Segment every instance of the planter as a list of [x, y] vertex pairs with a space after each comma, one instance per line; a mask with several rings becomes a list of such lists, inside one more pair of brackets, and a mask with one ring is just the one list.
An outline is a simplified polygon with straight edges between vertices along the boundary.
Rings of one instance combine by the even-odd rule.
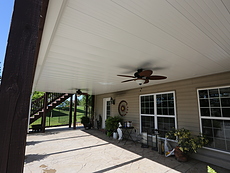
[[183, 129], [174, 129], [170, 131], [166, 134], [166, 137], [172, 139], [177, 139], [178, 143], [178, 145], [175, 149], [174, 153], [177, 160], [183, 162], [189, 161], [188, 160], [188, 158], [189, 154], [196, 153], [199, 148], [201, 148], [207, 144], [208, 144], [208, 139], [207, 139], [203, 136], [201, 134], [197, 136], [192, 136], [190, 131], [187, 129], [181, 128]]
[[175, 159], [179, 161], [180, 162], [187, 162], [188, 160], [188, 155], [187, 155], [180, 150], [179, 146], [177, 146], [174, 151], [175, 157]]
[[85, 124], [84, 127], [86, 130], [91, 129], [91, 124], [89, 123], [90, 124]]
[[117, 132], [113, 132], [113, 138], [116, 139], [118, 138], [118, 133]]

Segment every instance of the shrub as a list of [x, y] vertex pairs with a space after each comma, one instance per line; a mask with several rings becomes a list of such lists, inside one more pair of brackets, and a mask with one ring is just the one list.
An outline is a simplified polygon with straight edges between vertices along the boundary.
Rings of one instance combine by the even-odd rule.
[[119, 125], [119, 122], [121, 122], [122, 124], [123, 120], [121, 116], [116, 116], [112, 117], [112, 116], [108, 118], [107, 118], [105, 123], [107, 132], [108, 137], [109, 136], [114, 132], [116, 132], [117, 129]]
[[81, 123], [85, 126], [87, 126], [90, 122], [90, 121], [89, 117], [84, 116], [82, 117], [81, 118]]

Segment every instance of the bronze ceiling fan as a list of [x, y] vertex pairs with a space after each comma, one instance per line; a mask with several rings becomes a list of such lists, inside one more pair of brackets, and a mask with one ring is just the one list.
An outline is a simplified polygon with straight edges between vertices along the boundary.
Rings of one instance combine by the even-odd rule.
[[87, 93], [83, 93], [79, 88], [76, 92], [77, 97], [78, 96], [85, 95], [90, 95]]
[[132, 79], [127, 80], [121, 82], [123, 83], [133, 81], [135, 81], [140, 85], [149, 83], [149, 80], [160, 80], [168, 78], [165, 76], [156, 75], [152, 75], [153, 71], [152, 70], [148, 70], [138, 69], [137, 72], [134, 73], [134, 76], [124, 75], [118, 75], [116, 76], [126, 77], [134, 78]]

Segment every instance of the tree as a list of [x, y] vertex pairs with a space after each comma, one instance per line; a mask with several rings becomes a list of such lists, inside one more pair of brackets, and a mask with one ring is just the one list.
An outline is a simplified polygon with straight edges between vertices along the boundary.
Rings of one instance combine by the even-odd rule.
[[91, 106], [92, 104], [92, 95], [88, 95], [88, 102], [87, 104], [86, 102], [86, 95], [84, 95], [80, 101], [80, 105], [86, 107], [86, 106], [88, 103], [88, 106]]
[[61, 103], [58, 107], [63, 107], [61, 108], [65, 107], [69, 107], [70, 105], [70, 101], [69, 100], [65, 100], [65, 101]]
[[91, 111], [92, 109], [93, 98], [92, 95], [88, 95], [88, 103], [86, 99], [87, 96], [85, 95], [83, 95], [81, 100], [80, 101], [80, 105], [85, 107], [84, 108], [84, 110], [88, 113], [87, 117], [88, 116], [92, 118], [92, 116], [93, 116]]
[[33, 101], [39, 98], [44, 95], [45, 92], [34, 91], [36, 92], [33, 93], [32, 100]]

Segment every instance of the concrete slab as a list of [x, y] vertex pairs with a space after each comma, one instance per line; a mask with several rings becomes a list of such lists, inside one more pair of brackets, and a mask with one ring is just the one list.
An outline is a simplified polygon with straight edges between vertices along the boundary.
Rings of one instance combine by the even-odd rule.
[[27, 139], [26, 155], [24, 169], [24, 173], [99, 173], [106, 172], [117, 173], [115, 172], [124, 173], [130, 172], [135, 173], [145, 173], [149, 172], [158, 173], [177, 173], [181, 172], [192, 173], [196, 172], [203, 173], [207, 172], [207, 166], [209, 165], [218, 172], [223, 173], [229, 173], [230, 171], [222, 168], [192, 159], [185, 163], [182, 163], [175, 160], [173, 156], [167, 158], [163, 155], [157, 154], [159, 153], [150, 149], [152, 148], [141, 148], [140, 144], [135, 144], [129, 140], [124, 146], [124, 143], [108, 137], [102, 132], [97, 130], [89, 130], [79, 129], [75, 130], [64, 127], [58, 128], [51, 128], [46, 131], [46, 133], [34, 133], [28, 134]]

